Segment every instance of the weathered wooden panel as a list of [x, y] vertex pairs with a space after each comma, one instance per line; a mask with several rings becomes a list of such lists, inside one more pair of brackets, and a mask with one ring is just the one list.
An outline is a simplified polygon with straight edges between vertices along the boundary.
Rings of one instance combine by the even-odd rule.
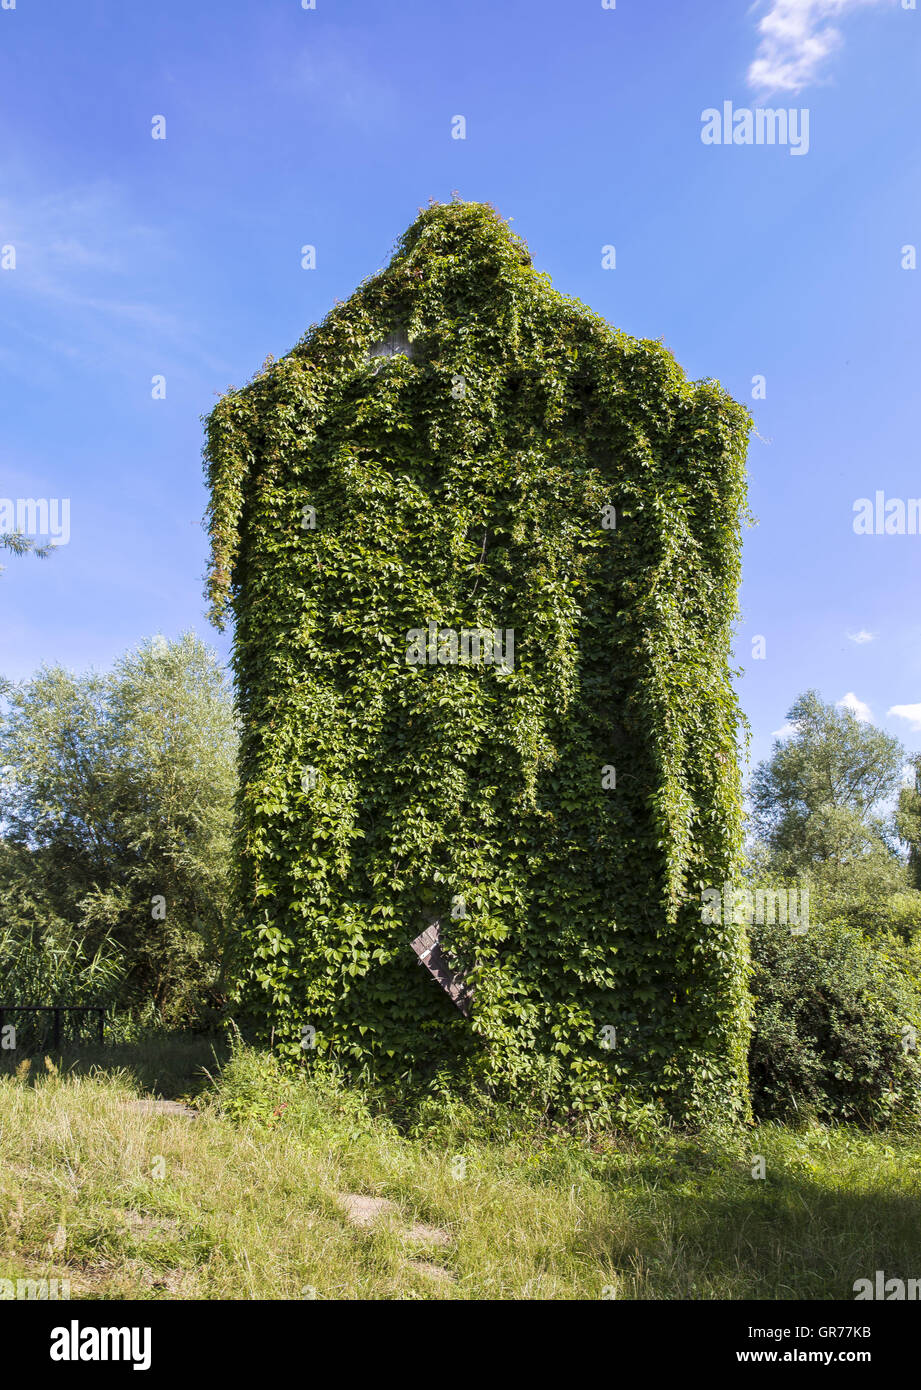
[[468, 986], [461, 975], [452, 969], [440, 943], [440, 923], [435, 921], [411, 943], [420, 961], [449, 996], [452, 1001], [464, 1016], [469, 1016], [473, 993], [472, 987]]

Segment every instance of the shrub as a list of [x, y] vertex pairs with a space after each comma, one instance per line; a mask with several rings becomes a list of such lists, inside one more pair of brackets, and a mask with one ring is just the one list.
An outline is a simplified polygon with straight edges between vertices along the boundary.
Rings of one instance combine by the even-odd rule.
[[796, 1117], [875, 1124], [916, 1119], [921, 1115], [921, 1069], [916, 1038], [921, 1039], [921, 986], [884, 942], [873, 942], [841, 920], [811, 925], [803, 936], [793, 936], [785, 926], [751, 927], [752, 987], [755, 1002], [750, 1060], [750, 1073], [754, 1110], [760, 1118], [792, 1119]]
[[[34, 957], [25, 1003], [81, 1002], [66, 972], [68, 960], [92, 960], [102, 1000], [136, 1012], [151, 1003], [169, 1026], [213, 1023], [224, 1003], [222, 965], [229, 934], [227, 907], [236, 735], [229, 687], [214, 654], [190, 634], [174, 642], [150, 640], [122, 658], [108, 674], [75, 675], [61, 668], [43, 668], [27, 681], [7, 688], [0, 718], [0, 937], [26, 942]], [[116, 962], [120, 969], [101, 975], [102, 960]], [[9, 994], [12, 968], [0, 954]], [[24, 956], [15, 967], [20, 976], [27, 967]]]

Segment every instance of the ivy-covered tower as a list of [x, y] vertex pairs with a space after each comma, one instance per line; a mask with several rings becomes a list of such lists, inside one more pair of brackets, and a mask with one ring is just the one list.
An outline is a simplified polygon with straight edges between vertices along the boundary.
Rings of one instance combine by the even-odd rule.
[[507, 1091], [539, 1088], [565, 1106], [602, 1108], [626, 1095], [658, 1099], [682, 1118], [744, 1113], [747, 1010], [743, 928], [702, 921], [701, 891], [731, 878], [739, 843], [738, 710], [727, 667], [739, 572], [749, 414], [712, 381], [690, 382], [661, 343], [629, 339], [536, 272], [523, 242], [489, 206], [456, 202], [423, 211], [400, 241], [392, 261], [246, 387], [225, 395], [208, 420], [213, 617], [235, 616], [234, 661], [243, 731], [239, 812], [239, 1000], [263, 1035], [295, 1056], [332, 1054], [396, 1076], [461, 1065]]

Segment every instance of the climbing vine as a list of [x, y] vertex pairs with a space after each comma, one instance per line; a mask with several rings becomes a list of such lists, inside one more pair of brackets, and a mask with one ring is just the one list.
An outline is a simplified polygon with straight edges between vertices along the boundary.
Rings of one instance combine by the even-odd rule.
[[[292, 1056], [332, 1055], [397, 1077], [455, 1064], [514, 1094], [540, 1084], [561, 1107], [594, 1108], [626, 1095], [657, 1099], [682, 1118], [745, 1113], [747, 1012], [743, 929], [701, 922], [701, 889], [730, 878], [739, 848], [740, 794], [736, 749], [740, 717], [727, 666], [739, 575], [749, 414], [712, 381], [690, 382], [662, 344], [628, 338], [534, 270], [526, 246], [489, 206], [457, 202], [424, 210], [399, 242], [392, 260], [282, 358], [221, 400], [208, 420], [212, 618], [234, 617], [234, 667], [243, 728], [238, 822], [240, 947], [238, 998], [259, 1031]], [[436, 918], [446, 954], [474, 992], [468, 1019], [418, 964], [410, 942]], [[481, 659], [464, 633], [494, 634], [498, 660]]]

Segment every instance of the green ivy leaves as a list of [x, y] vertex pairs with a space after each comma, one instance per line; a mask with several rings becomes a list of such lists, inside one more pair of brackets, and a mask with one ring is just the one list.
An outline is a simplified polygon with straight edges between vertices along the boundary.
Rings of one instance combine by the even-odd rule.
[[[749, 416], [712, 382], [690, 383], [661, 344], [628, 339], [535, 273], [523, 245], [489, 207], [458, 203], [426, 209], [401, 240], [394, 259], [281, 360], [220, 402], [208, 421], [212, 613], [235, 615], [234, 667], [244, 729], [240, 769], [238, 898], [247, 963], [238, 992], [260, 1029], [294, 1059], [304, 1023], [317, 1028], [317, 1049], [402, 1075], [456, 1061], [493, 1086], [527, 1094], [533, 1069], [555, 1076], [555, 1104], [594, 1107], [629, 1090], [661, 1099], [683, 1117], [744, 1112], [747, 1009], [742, 935], [700, 923], [699, 886], [729, 877], [739, 848], [740, 802], [735, 743], [740, 718], [727, 664], [738, 577]], [[406, 664], [406, 633], [432, 622], [440, 628], [514, 630], [515, 666]], [[417, 964], [409, 942], [437, 916], [445, 947], [477, 981], [472, 1016], [465, 1021]], [[364, 353], [402, 329], [413, 352], [365, 361]], [[318, 769], [315, 788], [299, 792], [303, 765]], [[608, 1051], [596, 1039], [606, 1025], [622, 1040]], [[602, 788], [603, 766], [617, 765], [616, 790]], [[616, 529], [602, 529], [602, 508], [615, 506]], [[305, 505], [316, 515], [313, 528], [300, 525]]]

